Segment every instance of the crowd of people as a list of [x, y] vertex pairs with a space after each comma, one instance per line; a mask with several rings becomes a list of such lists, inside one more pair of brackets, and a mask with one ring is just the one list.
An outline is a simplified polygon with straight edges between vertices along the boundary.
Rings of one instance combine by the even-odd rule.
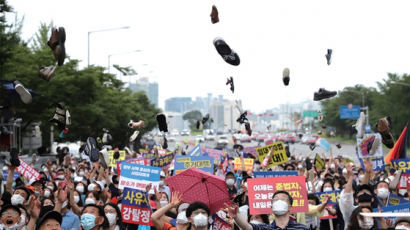
[[[234, 171], [233, 158], [229, 158], [228, 171], [223, 175], [220, 165], [215, 165], [214, 174], [224, 178], [231, 201], [216, 213], [211, 213], [208, 205], [201, 202], [185, 203], [178, 192], [170, 190], [165, 181], [166, 178], [173, 176], [173, 170], [161, 170], [159, 186], [155, 193], [148, 195], [153, 213], [151, 217], [155, 229], [211, 229], [211, 215], [216, 214], [234, 229], [339, 229], [410, 229], [410, 217], [397, 218], [394, 223], [390, 219], [365, 217], [359, 213], [368, 212], [390, 205], [389, 198], [393, 195], [407, 201], [409, 200], [409, 190], [396, 190], [402, 171], [374, 171], [370, 160], [365, 160], [364, 168], [347, 161], [341, 156], [334, 157], [330, 154], [327, 158], [324, 154], [325, 166], [322, 170], [316, 170], [313, 160], [290, 153], [289, 163], [272, 167], [261, 167], [261, 163], [256, 159], [252, 171]], [[15, 179], [16, 166], [9, 162], [2, 170], [8, 173], [1, 196], [1, 218], [0, 229], [65, 229], [102, 230], [137, 229], [142, 226], [123, 223], [121, 211], [122, 191], [119, 187], [119, 179], [116, 168], [105, 167], [99, 162], [92, 162], [87, 159], [75, 158], [69, 154], [60, 161], [49, 160], [38, 169], [41, 178], [29, 181], [21, 175]], [[305, 176], [308, 195], [309, 211], [305, 213], [291, 213], [292, 198], [288, 192], [283, 190], [276, 191], [272, 197], [273, 214], [250, 215], [249, 210], [250, 205], [248, 194], [247, 180], [253, 177], [253, 173], [260, 171], [297, 171], [298, 175]], [[328, 205], [329, 200], [327, 196], [321, 202], [315, 192], [331, 192], [340, 190], [340, 196], [333, 206]], [[321, 216], [333, 215], [332, 219], [320, 219]], [[137, 153], [127, 153], [127, 158], [135, 157]], [[241, 148], [236, 148], [235, 152], [242, 155]], [[178, 148], [176, 155], [181, 154], [182, 148]], [[255, 158], [252, 154], [247, 154], [250, 158]], [[31, 167], [36, 168], [34, 162]]]

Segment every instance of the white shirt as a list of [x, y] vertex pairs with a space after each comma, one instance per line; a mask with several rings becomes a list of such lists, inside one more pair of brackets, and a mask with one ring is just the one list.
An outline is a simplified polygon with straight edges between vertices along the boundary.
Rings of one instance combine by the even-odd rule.
[[358, 206], [354, 206], [353, 193], [353, 191], [349, 193], [345, 193], [343, 189], [342, 192], [340, 194], [339, 205], [341, 213], [342, 213], [345, 224], [345, 228], [346, 230], [349, 223], [352, 211]]

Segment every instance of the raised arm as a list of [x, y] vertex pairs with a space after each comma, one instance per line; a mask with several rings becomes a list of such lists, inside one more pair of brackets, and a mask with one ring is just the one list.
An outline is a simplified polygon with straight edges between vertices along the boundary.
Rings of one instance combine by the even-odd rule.
[[237, 204], [233, 203], [234, 204], [227, 204], [226, 207], [228, 210], [228, 215], [233, 218], [234, 218], [235, 221], [242, 230], [251, 230], [253, 229], [252, 225], [248, 223], [246, 219], [241, 215], [238, 215], [239, 209]]
[[163, 217], [165, 214], [173, 208], [176, 208], [182, 201], [182, 194], [180, 194], [177, 192], [173, 192], [172, 194], [172, 198], [170, 203], [154, 212], [151, 217], [152, 220], [156, 229], [163, 229], [164, 222]]

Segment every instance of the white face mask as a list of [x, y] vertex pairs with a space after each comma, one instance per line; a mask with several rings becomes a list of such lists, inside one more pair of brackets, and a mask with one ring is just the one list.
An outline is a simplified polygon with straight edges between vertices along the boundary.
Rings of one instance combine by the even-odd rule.
[[186, 216], [186, 211], [183, 211], [179, 213], [176, 219], [177, 219], [176, 222], [181, 224], [185, 224], [188, 223], [188, 220]]
[[342, 171], [342, 174], [347, 174], [348, 173], [346, 168], [345, 167]]
[[363, 181], [364, 177], [364, 174], [362, 174], [358, 176], [358, 178], [360, 182]]
[[324, 187], [323, 190], [323, 192], [329, 192], [334, 190], [330, 187]]
[[87, 198], [85, 201], [86, 206], [87, 205], [90, 204], [94, 204], [97, 202], [93, 201], [95, 200], [91, 198]]
[[18, 194], [14, 194], [11, 198], [11, 202], [13, 206], [14, 205], [23, 204], [25, 200], [23, 196], [22, 198], [22, 196]]
[[250, 223], [253, 224], [263, 224], [263, 223], [256, 220], [251, 220]]
[[208, 223], [208, 219], [207, 216], [206, 216], [201, 213], [193, 217], [193, 220], [195, 227], [199, 228], [202, 227], [206, 227]]
[[7, 226], [3, 224], [0, 224], [0, 229], [5, 230], [18, 230], [19, 226], [20, 228], [19, 223], [15, 223], [15, 224], [11, 226]]
[[80, 176], [84, 176], [85, 172], [84, 174], [84, 171], [80, 171], [78, 175]]
[[227, 185], [230, 186], [234, 185], [235, 182], [234, 179], [227, 179], [226, 182]]
[[3, 171], [8, 171], [8, 167], [6, 166], [4, 166], [3, 169]]
[[377, 196], [381, 199], [386, 199], [389, 195], [389, 190], [386, 188], [381, 188], [377, 189]]
[[280, 216], [286, 214], [288, 211], [288, 207], [289, 209], [287, 202], [280, 200], [276, 200], [278, 201], [273, 202], [272, 207], [272, 209], [274, 213], [276, 216]]
[[167, 201], [160, 201], [161, 208], [162, 207], [163, 207], [167, 205], [168, 205], [169, 202]]
[[48, 198], [50, 196], [51, 192], [49, 190], [45, 190], [44, 193], [44, 197]]
[[54, 187], [52, 186], [47, 186], [47, 188], [49, 188], [52, 192], [54, 189]]
[[21, 215], [21, 217], [20, 215], [21, 219], [18, 225], [21, 226], [25, 225], [26, 217], [25, 215]]
[[395, 228], [395, 230], [410, 230], [410, 228], [407, 227], [403, 225], [397, 225]]
[[65, 201], [62, 205], [62, 209], [66, 207], [67, 207], [68, 203], [68, 201]]
[[80, 198], [79, 196], [74, 196], [74, 202], [77, 203], [79, 202]]
[[84, 191], [84, 186], [77, 186], [76, 189], [79, 193], [83, 193]]
[[332, 163], [330, 166], [331, 169], [335, 169], [335, 164]]
[[159, 186], [164, 186], [164, 181], [162, 180], [159, 181]]
[[364, 218], [363, 220], [359, 220], [359, 224], [360, 228], [367, 229], [371, 229], [373, 227], [374, 223], [373, 218]]
[[57, 178], [61, 180], [64, 180], [65, 176], [64, 178], [64, 175], [58, 175]]
[[114, 225], [115, 223], [116, 225], [116, 219], [117, 215], [112, 213], [107, 213], [106, 216], [108, 220], [110, 226]]
[[244, 186], [247, 190], [248, 187], [247, 182], [245, 182], [244, 185]]
[[89, 184], [87, 188], [89, 192], [92, 191], [94, 191], [95, 186], [96, 185], [92, 183], [90, 184]]

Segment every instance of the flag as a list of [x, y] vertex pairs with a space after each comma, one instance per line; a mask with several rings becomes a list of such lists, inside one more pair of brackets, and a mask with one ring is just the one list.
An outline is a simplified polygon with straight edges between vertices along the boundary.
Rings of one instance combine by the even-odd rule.
[[386, 164], [390, 164], [393, 159], [402, 159], [408, 157], [406, 156], [406, 152], [408, 129], [408, 124], [406, 124], [400, 136], [394, 146], [389, 152], [384, 159]]
[[227, 155], [226, 153], [223, 163], [221, 164], [222, 168], [222, 173], [225, 174], [227, 170], [229, 163], [228, 153]]

